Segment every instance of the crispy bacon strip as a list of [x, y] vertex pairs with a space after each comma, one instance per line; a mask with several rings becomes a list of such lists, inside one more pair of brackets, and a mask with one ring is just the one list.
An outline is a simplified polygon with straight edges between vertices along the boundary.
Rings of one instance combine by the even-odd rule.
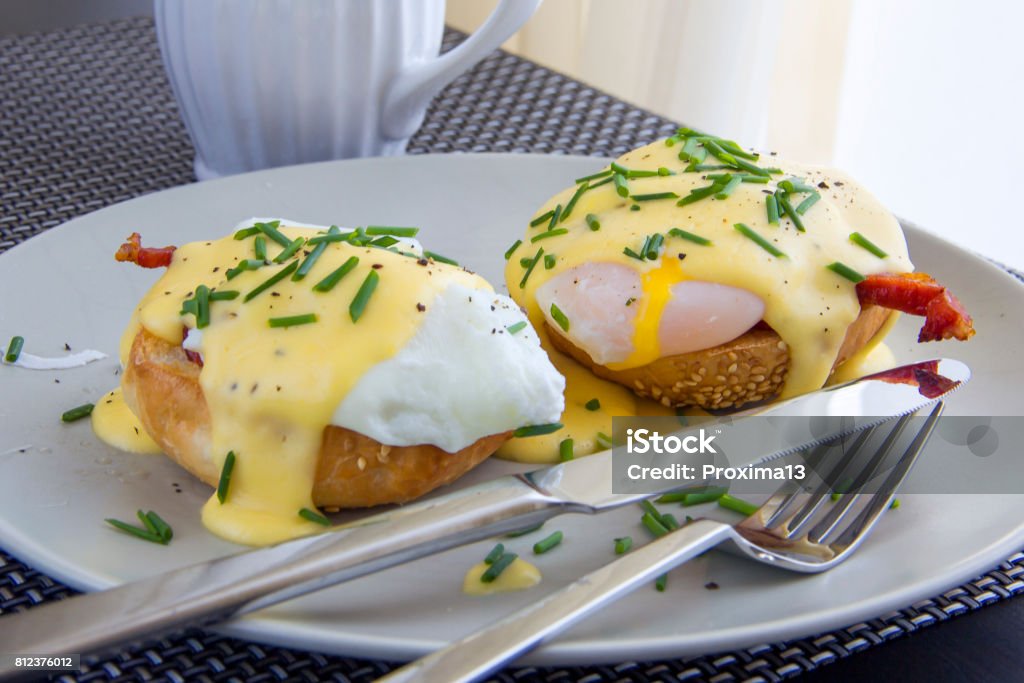
[[144, 268], [157, 268], [169, 266], [176, 247], [170, 246], [155, 248], [141, 246], [141, 235], [134, 231], [119, 248], [115, 255], [115, 259], [120, 262], [132, 262]]
[[909, 385], [918, 387], [919, 393], [929, 399], [937, 397], [957, 386], [959, 382], [948, 378], [938, 373], [938, 360], [932, 360], [892, 369], [869, 376], [888, 383]]
[[975, 334], [972, 320], [958, 299], [930, 276], [924, 273], [869, 275], [855, 286], [861, 304], [874, 304], [906, 313], [925, 317], [925, 322], [919, 333], [918, 342], [936, 341], [952, 338], [965, 341]]

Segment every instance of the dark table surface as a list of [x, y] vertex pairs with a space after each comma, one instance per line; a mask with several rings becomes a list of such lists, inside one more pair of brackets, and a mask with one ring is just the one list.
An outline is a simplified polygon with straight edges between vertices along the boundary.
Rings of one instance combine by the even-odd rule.
[[[151, 20], [140, 18], [0, 39], [0, 251], [76, 216], [140, 195], [192, 181], [192, 150], [161, 67]], [[568, 668], [511, 668], [494, 676], [500, 681], [771, 681], [803, 674], [810, 680], [1022, 680], [1024, 601], [1009, 599], [1024, 591], [1024, 553], [1018, 553], [984, 575], [933, 598], [862, 623], [819, 636], [686, 660]], [[409, 153], [492, 151], [616, 155], [674, 130], [675, 124], [527, 61], [498, 52], [447, 88], [432, 104], [425, 123], [410, 145]], [[195, 630], [142, 647], [127, 649], [59, 680], [108, 681], [190, 680], [217, 681], [339, 680], [365, 682], [391, 669], [390, 664], [259, 645]], [[0, 551], [0, 615], [69, 596], [74, 592]], [[449, 31], [445, 47], [458, 43], [462, 35]]]

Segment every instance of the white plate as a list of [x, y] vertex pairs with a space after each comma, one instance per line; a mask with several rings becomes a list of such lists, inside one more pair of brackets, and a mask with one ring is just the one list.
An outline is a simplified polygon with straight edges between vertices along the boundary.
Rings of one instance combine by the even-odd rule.
[[[63, 410], [98, 397], [117, 384], [116, 343], [134, 304], [158, 274], [114, 263], [113, 250], [130, 231], [139, 230], [148, 244], [180, 243], [224, 234], [236, 221], [251, 215], [278, 215], [313, 223], [419, 225], [425, 245], [471, 266], [500, 286], [504, 251], [544, 200], [575, 178], [599, 168], [603, 162], [586, 158], [502, 155], [452, 155], [334, 162], [266, 171], [161, 192], [101, 210], [44, 233], [0, 256], [0, 338], [24, 334], [27, 350], [41, 355], [60, 354], [64, 344], [102, 349], [112, 357], [82, 369], [56, 373], [0, 368], [0, 545], [32, 565], [77, 588], [90, 591], [236, 551], [236, 547], [207, 534], [200, 525], [198, 509], [211, 492], [163, 457], [123, 455], [97, 442], [86, 421], [64, 426], [58, 419]], [[900, 608], [970, 578], [1024, 545], [1024, 495], [914, 495], [885, 519], [871, 541], [847, 563], [823, 576], [795, 576], [712, 552], [672, 573], [666, 594], [643, 588], [530, 657], [536, 663], [577, 664], [700, 654], [817, 633]], [[221, 629], [244, 638], [320, 651], [379, 658], [412, 658], [494, 620], [612, 559], [612, 537], [628, 534], [644, 539], [635, 508], [592, 519], [569, 515], [546, 525], [566, 532], [562, 547], [535, 560], [545, 578], [533, 591], [482, 598], [465, 597], [460, 590], [462, 575], [492, 544], [482, 543], [377, 574], [264, 611]], [[977, 321], [978, 335], [967, 344], [916, 345], [916, 322], [905, 317], [888, 340], [900, 361], [943, 354], [963, 359], [974, 370], [974, 380], [948, 402], [950, 413], [1021, 415], [1022, 358], [1008, 351], [1024, 337], [1024, 287], [1001, 270], [909, 225], [907, 232], [915, 265], [954, 288]], [[157, 510], [175, 526], [176, 538], [168, 548], [142, 543], [105, 527], [103, 517], [130, 518], [138, 507]], [[464, 481], [493, 477], [511, 466], [491, 460]], [[936, 472], [925, 458], [914, 477], [958, 476], [956, 472]], [[506, 541], [514, 549], [529, 552], [534, 536]], [[712, 580], [722, 588], [714, 592], [703, 587]]]

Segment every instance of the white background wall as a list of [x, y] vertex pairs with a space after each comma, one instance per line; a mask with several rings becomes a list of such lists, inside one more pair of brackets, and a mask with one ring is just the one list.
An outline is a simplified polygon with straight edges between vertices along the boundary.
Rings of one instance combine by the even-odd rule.
[[[1024, 141], [1020, 129], [1024, 114], [1024, 3], [1008, 0], [547, 0], [537, 14], [507, 47], [660, 114], [802, 160], [843, 167], [867, 185], [895, 211], [956, 243], [1024, 269], [1024, 221], [1018, 208]], [[449, 0], [449, 23], [465, 29], [479, 24], [494, 0]]]

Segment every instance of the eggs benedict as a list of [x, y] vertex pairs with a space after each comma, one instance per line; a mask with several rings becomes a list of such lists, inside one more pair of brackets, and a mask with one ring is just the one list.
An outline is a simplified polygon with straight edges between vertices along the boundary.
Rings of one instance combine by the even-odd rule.
[[217, 535], [243, 544], [266, 544], [317, 531], [324, 520], [317, 508], [357, 507], [406, 502], [459, 477], [493, 453], [518, 428], [556, 422], [562, 411], [564, 381], [551, 365], [519, 307], [477, 275], [419, 247], [415, 229], [375, 226], [353, 230], [304, 225], [285, 220], [251, 219], [222, 239], [156, 249], [142, 246], [136, 233], [119, 250], [117, 259], [167, 270], [140, 302], [122, 340], [122, 392], [128, 406], [163, 452], [197, 477], [218, 489], [203, 508], [203, 523]]
[[913, 272], [903, 233], [895, 217], [855, 181], [838, 171], [765, 158], [726, 139], [684, 128], [674, 136], [634, 150], [551, 198], [531, 221], [525, 235], [507, 252], [506, 281], [512, 297], [524, 308], [547, 342], [560, 369], [572, 359], [599, 376], [667, 407], [692, 406], [713, 410], [738, 408], [766, 399], [791, 396], [820, 388], [841, 364], [879, 343], [895, 322], [895, 310], [926, 317], [919, 340], [967, 339], [974, 334], [971, 318], [951, 293], [927, 275]]

